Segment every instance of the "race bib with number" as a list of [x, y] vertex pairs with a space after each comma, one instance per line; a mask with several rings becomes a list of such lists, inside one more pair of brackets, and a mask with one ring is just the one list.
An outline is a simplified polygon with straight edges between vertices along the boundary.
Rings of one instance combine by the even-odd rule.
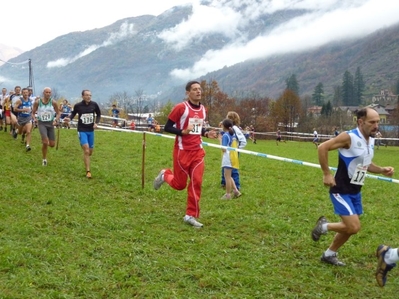
[[44, 122], [51, 121], [52, 119], [52, 113], [50, 112], [42, 112], [40, 116], [40, 120]]
[[360, 164], [359, 163], [356, 168], [351, 180], [351, 184], [360, 185], [364, 185], [364, 179], [365, 181], [368, 166], [364, 166]]
[[203, 119], [195, 118], [189, 118], [189, 125], [192, 125], [193, 127], [189, 134], [200, 135], [202, 131], [203, 123]]
[[94, 121], [94, 115], [91, 113], [85, 113], [87, 114], [82, 114], [80, 118], [83, 124], [92, 124]]

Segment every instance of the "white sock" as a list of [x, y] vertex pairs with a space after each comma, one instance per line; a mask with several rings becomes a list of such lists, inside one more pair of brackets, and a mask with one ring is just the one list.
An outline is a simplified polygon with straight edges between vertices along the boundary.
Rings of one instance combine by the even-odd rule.
[[390, 264], [391, 264], [395, 263], [399, 261], [398, 250], [398, 248], [390, 248], [386, 253], [384, 259], [385, 263]]
[[327, 228], [328, 224], [329, 223], [326, 223], [322, 224], [322, 228], [324, 234], [325, 233], [328, 231], [328, 226]]
[[331, 256], [336, 255], [336, 252], [331, 250], [328, 248], [324, 253], [325, 256]]

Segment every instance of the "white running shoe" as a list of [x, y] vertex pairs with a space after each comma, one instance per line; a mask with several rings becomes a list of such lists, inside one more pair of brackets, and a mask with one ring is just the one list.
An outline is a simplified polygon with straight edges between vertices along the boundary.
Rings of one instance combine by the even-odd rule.
[[203, 226], [203, 224], [199, 222], [194, 218], [196, 217], [186, 215], [184, 218], [184, 222], [193, 226], [194, 227], [198, 228], [202, 228]]
[[164, 175], [165, 169], [163, 169], [163, 171], [162, 169], [154, 180], [153, 185], [153, 186], [155, 190], [158, 190], [164, 182]]
[[43, 159], [42, 164], [43, 166], [47, 166], [47, 160], [45, 159]]
[[234, 192], [233, 198], [235, 199], [240, 197], [242, 194], [240, 191], [236, 191], [238, 192]]
[[225, 193], [227, 194], [225, 194], [220, 198], [223, 200], [228, 200], [232, 199], [231, 194]]

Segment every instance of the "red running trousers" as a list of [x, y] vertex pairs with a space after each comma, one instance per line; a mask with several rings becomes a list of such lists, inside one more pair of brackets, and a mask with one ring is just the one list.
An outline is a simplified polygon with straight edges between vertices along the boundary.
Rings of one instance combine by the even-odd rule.
[[[204, 160], [205, 152], [203, 148], [196, 150], [181, 150], [174, 146], [173, 157], [173, 173], [170, 169], [166, 169], [164, 175], [164, 181], [168, 183], [173, 188], [177, 190], [183, 190], [187, 187], [187, 202], [186, 215], [192, 216], [198, 219], [200, 212], [199, 203], [201, 195], [201, 189], [204, 170]], [[187, 184], [187, 179], [190, 178], [188, 185]]]

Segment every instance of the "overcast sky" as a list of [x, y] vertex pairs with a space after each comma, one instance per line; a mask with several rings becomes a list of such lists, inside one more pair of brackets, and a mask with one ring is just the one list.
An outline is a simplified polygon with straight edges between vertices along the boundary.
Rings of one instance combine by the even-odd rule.
[[[174, 69], [171, 75], [184, 80], [201, 76], [209, 72], [250, 59], [266, 57], [277, 54], [304, 50], [321, 46], [331, 41], [364, 36], [382, 28], [398, 23], [399, 1], [393, 0], [207, 0], [207, 5], [201, 5], [199, 0], [146, 0], [142, 1], [112, 0], [79, 0], [62, 1], [42, 0], [14, 0], [12, 1], [2, 1], [1, 12], [2, 24], [10, 24], [0, 30], [0, 43], [28, 50], [41, 45], [61, 35], [74, 31], [83, 31], [106, 26], [124, 18], [148, 14], [158, 15], [176, 5], [191, 3], [193, 7], [193, 14], [176, 26], [159, 33], [160, 37], [171, 47], [178, 51], [195, 42], [199, 42], [203, 36], [209, 33], [218, 33], [230, 38], [233, 41], [221, 49], [210, 50], [186, 69]], [[249, 20], [255, 20], [261, 16], [288, 9], [307, 9], [306, 14], [287, 21], [272, 30], [260, 35], [250, 40], [245, 33]], [[85, 50], [71, 57], [60, 57], [47, 63], [47, 67], [62, 67], [77, 60], [99, 48], [115, 44], [135, 34], [134, 24], [124, 23], [118, 31], [113, 33], [101, 44], [88, 46]], [[244, 10], [242, 4], [247, 4]]]
[[60, 0], [2, 0], [0, 7], [0, 18], [1, 22], [0, 37], [0, 43], [11, 47], [15, 47], [25, 51], [30, 50], [47, 42], [52, 40], [57, 37], [75, 31], [82, 31], [104, 27], [124, 18], [144, 15], [146, 14], [157, 15], [174, 6], [191, 2], [189, 0], [80, 0], [58, 1]]

